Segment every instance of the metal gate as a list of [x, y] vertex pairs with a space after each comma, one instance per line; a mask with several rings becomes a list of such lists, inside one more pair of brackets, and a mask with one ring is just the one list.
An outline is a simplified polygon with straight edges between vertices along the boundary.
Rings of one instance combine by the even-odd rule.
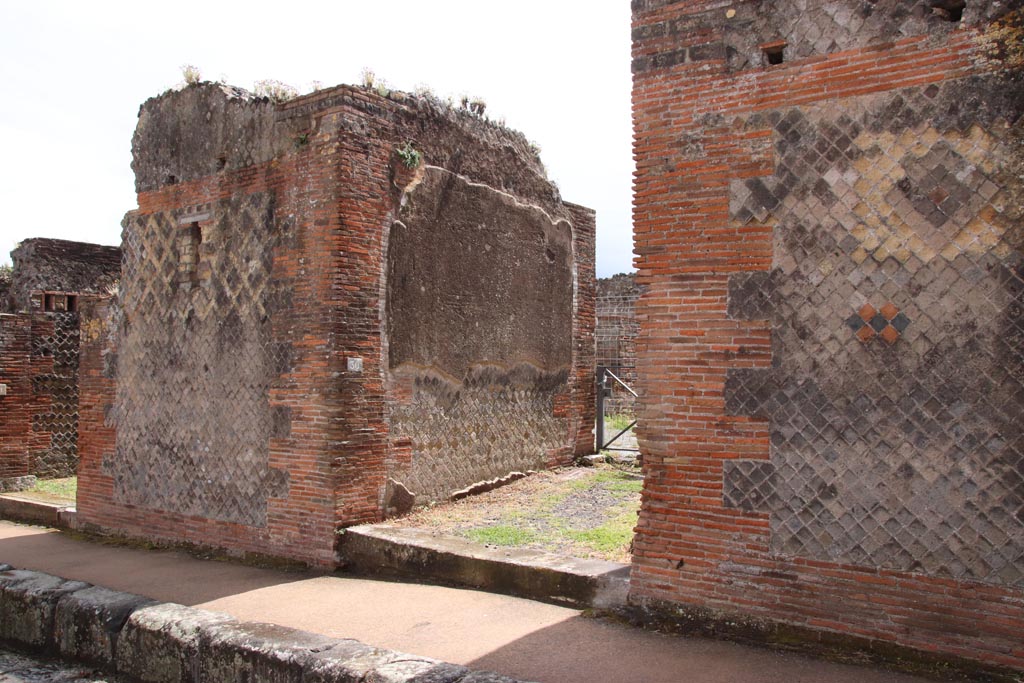
[[622, 451], [639, 453], [639, 449], [635, 447], [625, 447], [620, 443], [616, 446], [612, 446], [633, 429], [637, 422], [635, 416], [626, 426], [622, 427], [621, 422], [611, 431], [616, 431], [615, 435], [607, 439], [607, 423], [606, 407], [608, 400], [614, 397], [616, 391], [625, 392], [637, 399], [637, 393], [606, 366], [598, 366], [596, 374], [597, 387], [596, 440], [598, 451]]

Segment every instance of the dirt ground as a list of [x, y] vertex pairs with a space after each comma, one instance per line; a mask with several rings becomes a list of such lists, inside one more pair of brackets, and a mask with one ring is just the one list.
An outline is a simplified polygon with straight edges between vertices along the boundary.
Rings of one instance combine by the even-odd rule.
[[389, 526], [423, 528], [440, 535], [457, 536], [490, 546], [511, 546], [537, 549], [570, 556], [629, 562], [631, 541], [639, 509], [642, 478], [639, 468], [627, 465], [603, 464], [591, 467], [573, 467], [535, 473], [501, 488], [454, 502], [430, 506], [403, 518], [388, 521]]

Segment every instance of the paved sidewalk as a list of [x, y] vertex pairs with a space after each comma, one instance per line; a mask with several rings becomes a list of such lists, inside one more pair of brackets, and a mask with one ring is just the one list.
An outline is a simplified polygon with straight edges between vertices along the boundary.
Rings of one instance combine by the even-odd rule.
[[476, 591], [333, 576], [281, 572], [222, 562], [198, 560], [180, 552], [136, 550], [76, 540], [54, 530], [0, 522], [0, 562], [165, 600], [225, 612], [244, 620], [270, 622], [336, 637], [356, 638], [366, 643], [545, 683], [615, 683], [621, 681], [652, 683], [910, 683], [924, 679], [868, 668], [840, 665], [728, 643], [661, 635], [580, 616], [577, 610]]

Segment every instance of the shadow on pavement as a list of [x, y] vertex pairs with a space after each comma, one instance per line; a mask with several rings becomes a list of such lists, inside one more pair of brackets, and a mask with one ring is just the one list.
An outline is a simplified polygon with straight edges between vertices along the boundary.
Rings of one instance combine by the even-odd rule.
[[579, 616], [536, 631], [468, 663], [469, 668], [498, 671], [526, 680], [553, 683], [632, 682], [657, 683], [822, 683], [927, 683], [927, 679], [875, 668], [840, 664], [789, 653], [718, 641], [653, 633], [599, 619]]

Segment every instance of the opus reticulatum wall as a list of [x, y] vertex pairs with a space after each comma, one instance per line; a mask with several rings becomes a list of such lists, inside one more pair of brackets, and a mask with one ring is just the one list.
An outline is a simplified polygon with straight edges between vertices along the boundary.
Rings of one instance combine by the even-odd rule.
[[639, 434], [647, 478], [635, 547], [632, 598], [650, 607], [745, 617], [1024, 669], [1024, 293], [1022, 11], [1020, 2], [633, 0], [636, 250], [641, 285], [638, 370], [642, 391]]

